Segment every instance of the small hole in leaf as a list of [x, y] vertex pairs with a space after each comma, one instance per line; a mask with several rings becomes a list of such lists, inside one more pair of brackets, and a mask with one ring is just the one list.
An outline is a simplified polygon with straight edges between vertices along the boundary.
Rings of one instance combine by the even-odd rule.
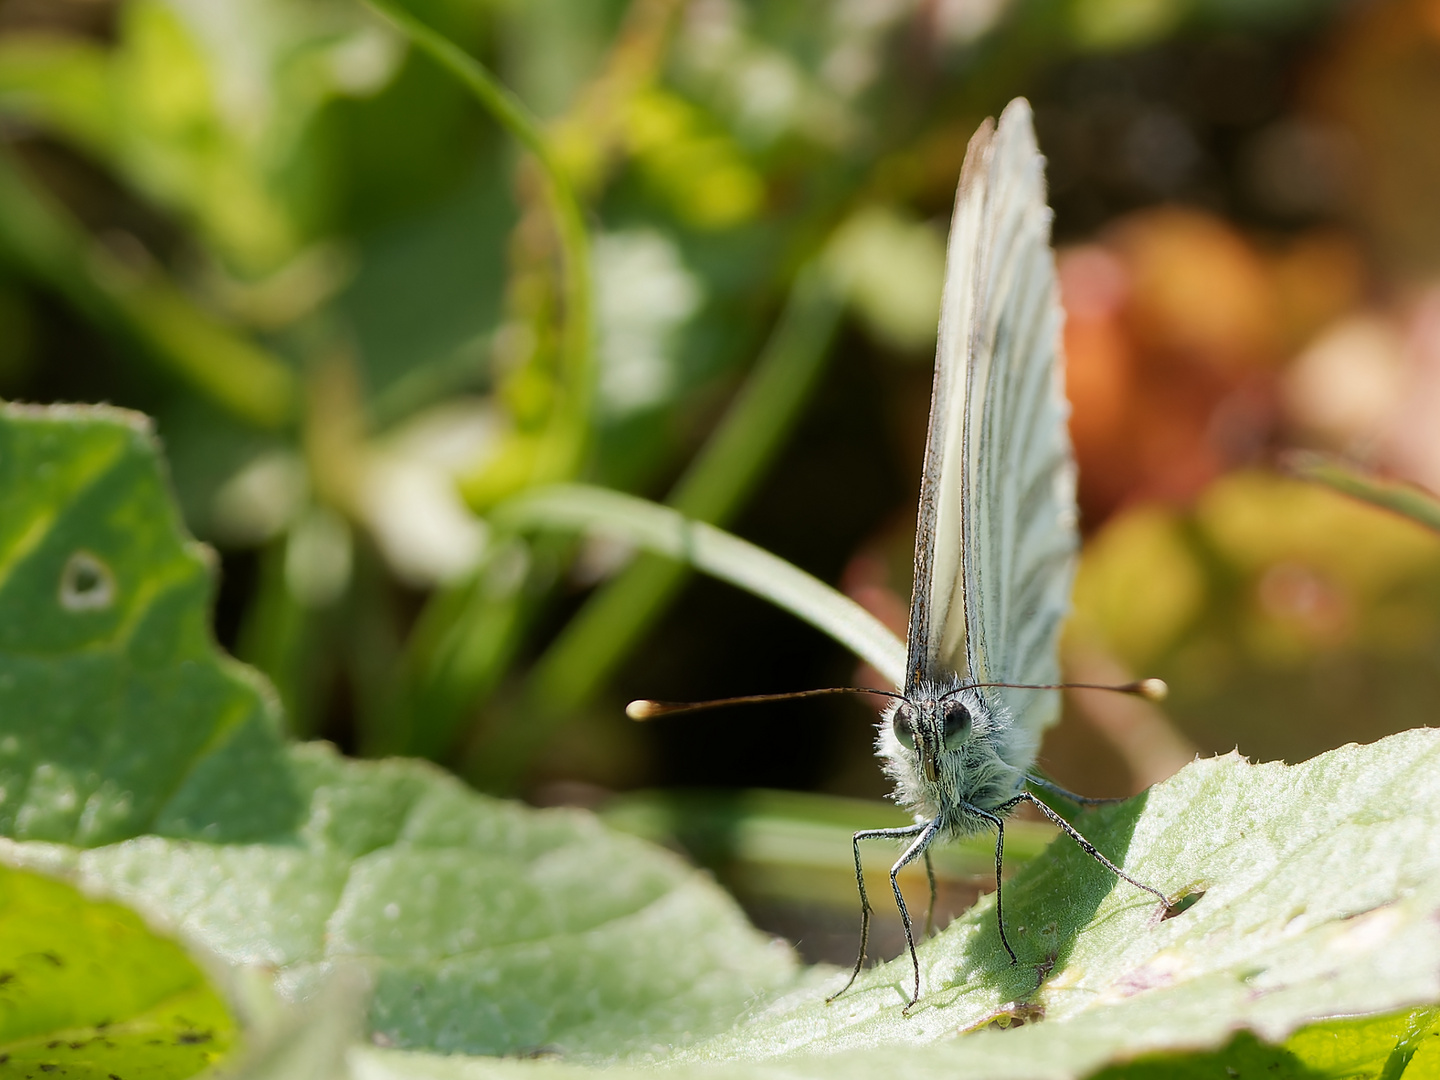
[[71, 555], [63, 568], [60, 582], [59, 599], [62, 607], [71, 612], [101, 610], [110, 607], [115, 597], [115, 580], [113, 574], [105, 563], [88, 551], [80, 550]]
[[1179, 895], [1169, 903], [1161, 918], [1161, 922], [1173, 918], [1186, 912], [1202, 899], [1207, 890], [1203, 887], [1196, 887], [1180, 891]]

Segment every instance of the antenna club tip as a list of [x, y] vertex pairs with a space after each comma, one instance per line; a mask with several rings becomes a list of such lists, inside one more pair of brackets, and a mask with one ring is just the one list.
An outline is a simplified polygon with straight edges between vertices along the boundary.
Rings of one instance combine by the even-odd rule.
[[635, 721], [644, 721], [659, 715], [662, 710], [657, 702], [646, 699], [637, 699], [629, 703], [626, 707], [625, 712], [628, 718]]
[[1152, 702], [1159, 702], [1165, 700], [1169, 691], [1168, 684], [1160, 678], [1147, 678], [1139, 681], [1136, 685], [1139, 695]]

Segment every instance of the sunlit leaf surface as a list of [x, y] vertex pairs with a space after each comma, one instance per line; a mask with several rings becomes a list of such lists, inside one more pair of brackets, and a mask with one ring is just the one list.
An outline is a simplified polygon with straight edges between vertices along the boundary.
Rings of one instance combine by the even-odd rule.
[[[1431, 1013], [1365, 1020], [1324, 1020], [1400, 1010], [1440, 999], [1440, 846], [1434, 839], [1440, 784], [1440, 733], [1421, 729], [1366, 747], [1347, 747], [1300, 766], [1250, 765], [1233, 756], [1198, 762], [1142, 797], [1078, 820], [1089, 836], [1137, 875], [1175, 893], [1205, 890], [1183, 913], [1163, 921], [1157, 904], [1114, 880], [1063, 839], [1007, 885], [1007, 922], [1021, 960], [1011, 968], [998, 944], [992, 903], [984, 902], [921, 949], [923, 997], [907, 1017], [908, 958], [868, 971], [850, 993], [826, 1006], [824, 998], [844, 981], [837, 972], [785, 997], [726, 1035], [682, 1054], [667, 1071], [684, 1075], [728, 1077], [1084, 1077], [1109, 1064], [1143, 1058], [1147, 1075], [1186, 1075], [1187, 1061], [1214, 1074], [1259, 1062], [1270, 1076], [1351, 1076], [1382, 1067], [1395, 1054], [1434, 1054]], [[575, 1076], [584, 1071], [551, 1061], [528, 1066], [455, 1060], [442, 1063], [380, 1053], [370, 1060], [365, 1076]]]
[[121, 899], [230, 963], [272, 967], [284, 992], [306, 997], [336, 961], [359, 959], [375, 979], [370, 1025], [382, 1043], [475, 1053], [558, 1051], [585, 1056], [651, 1052], [723, 1030], [755, 995], [790, 983], [794, 958], [750, 928], [726, 894], [675, 856], [605, 829], [588, 813], [535, 811], [476, 795], [431, 766], [411, 762], [353, 763], [321, 745], [284, 746], [263, 687], [216, 651], [204, 622], [210, 581], [200, 550], [179, 533], [151, 439], [134, 417], [111, 410], [42, 411], [6, 407], [0, 427], [0, 748], [4, 757], [9, 860], [75, 878], [89, 891]]
[[52, 1075], [89, 1080], [117, 1076], [172, 1080], [193, 1075], [225, 1055], [235, 1040], [235, 1024], [197, 966], [176, 943], [157, 936], [131, 911], [116, 904], [90, 901], [69, 885], [24, 872], [0, 869], [0, 1077]]

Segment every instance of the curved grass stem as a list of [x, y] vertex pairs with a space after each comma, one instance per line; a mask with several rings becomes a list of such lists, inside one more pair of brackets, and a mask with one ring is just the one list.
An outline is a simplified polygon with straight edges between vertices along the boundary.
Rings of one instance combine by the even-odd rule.
[[565, 316], [559, 401], [552, 414], [532, 478], [534, 482], [550, 482], [570, 478], [578, 471], [587, 448], [593, 368], [593, 294], [588, 233], [581, 207], [573, 187], [551, 149], [538, 118], [480, 62], [436, 30], [423, 23], [394, 0], [365, 0], [366, 4], [395, 25], [418, 48], [462, 82], [501, 125], [533, 156], [542, 171], [564, 263]]

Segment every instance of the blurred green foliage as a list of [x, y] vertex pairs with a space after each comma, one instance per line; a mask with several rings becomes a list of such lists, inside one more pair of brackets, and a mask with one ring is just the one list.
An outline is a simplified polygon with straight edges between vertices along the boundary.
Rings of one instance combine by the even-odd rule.
[[[1344, 275], [1369, 213], [1345, 203], [1268, 203], [1261, 168], [1294, 125], [1364, 115], [1360, 61], [1301, 77], [1303, 57], [1367, 39], [1370, 25], [1328, 3], [1125, 0], [778, 2], [412, 0], [369, 7], [350, 0], [108, 0], [36, 10], [0, 5], [0, 392], [15, 398], [113, 400], [155, 415], [189, 525], [222, 551], [226, 581], [217, 620], [223, 641], [275, 681], [296, 734], [329, 736], [353, 752], [422, 754], [497, 790], [529, 790], [556, 778], [616, 785], [684, 779], [666, 763], [705, 743], [658, 747], [619, 722], [614, 678], [643, 656], [660, 690], [697, 628], [666, 614], [688, 578], [680, 567], [612, 543], [524, 537], [487, 516], [495, 504], [542, 481], [578, 479], [662, 499], [695, 519], [814, 537], [815, 572], [832, 579], [866, 543], [900, 551], [893, 580], [865, 584], [863, 550], [845, 571], [848, 589], [878, 611], [905, 602], [906, 527], [943, 260], [943, 224], [965, 143], [979, 119], [1019, 92], [1035, 99], [1063, 239], [1096, 242], [1132, 276], [1116, 354], [1079, 338], [1069, 344], [1086, 509], [1098, 537], [1079, 594], [1084, 639], [1125, 665], [1171, 679], [1180, 734], [1198, 746], [1289, 757], [1422, 721], [1440, 694], [1431, 676], [1435, 573], [1428, 549], [1310, 494], [1275, 496], [1256, 478], [1204, 485], [1292, 433], [1267, 410], [1288, 356], [1362, 300]], [[1166, 198], [1207, 205], [1272, 230], [1266, 270], [1216, 223], [1196, 252], [1193, 276], [1154, 286], [1167, 221], [1125, 215]], [[812, 482], [829, 446], [814, 428], [830, 394], [880, 431], [873, 471]], [[1197, 338], [1160, 299], [1208, 285], [1255, 299], [1262, 285], [1284, 332], [1239, 322], [1198, 294], [1218, 330]], [[836, 706], [848, 726], [812, 773], [833, 790], [872, 795], [865, 724]], [[754, 643], [794, 680], [850, 680], [840, 659], [805, 661], [780, 624]], [[723, 620], [711, 628], [714, 673], [686, 691], [766, 689], [733, 670], [736, 632]], [[1145, 409], [1107, 421], [1122, 392], [1083, 365], [1124, 353]], [[1185, 439], [1251, 446], [1197, 460], [1146, 431], [1139, 415], [1164, 418]], [[1138, 430], [1141, 452], [1094, 450], [1087, 430]], [[1327, 615], [1285, 615], [1315, 581]], [[831, 491], [824, 518], [786, 505]], [[1064, 271], [1073, 327], [1091, 318]], [[1134, 460], [1174, 480], [1134, 479]], [[1379, 703], [1354, 722], [1356, 700]]]

